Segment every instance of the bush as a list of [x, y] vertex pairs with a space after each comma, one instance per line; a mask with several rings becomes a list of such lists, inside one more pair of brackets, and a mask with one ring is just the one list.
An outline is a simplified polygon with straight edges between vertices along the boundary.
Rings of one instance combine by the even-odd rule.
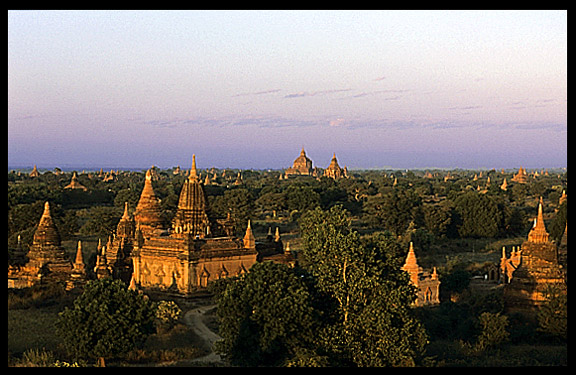
[[163, 300], [158, 303], [156, 310], [156, 317], [158, 324], [158, 328], [163, 329], [169, 330], [173, 327], [182, 315], [182, 311], [175, 302], [171, 301], [165, 301]]
[[140, 346], [149, 334], [154, 333], [155, 306], [147, 297], [129, 289], [122, 281], [106, 279], [87, 282], [83, 293], [74, 302], [73, 308], [67, 308], [60, 314], [57, 323], [57, 333], [62, 338], [65, 348], [72, 357], [96, 359], [100, 357], [109, 358], [121, 357], [131, 350]]

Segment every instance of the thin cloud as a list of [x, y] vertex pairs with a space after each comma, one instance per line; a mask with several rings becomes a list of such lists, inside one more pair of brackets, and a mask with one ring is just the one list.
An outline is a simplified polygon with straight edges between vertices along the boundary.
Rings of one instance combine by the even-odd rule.
[[232, 97], [252, 96], [256, 96], [260, 95], [271, 94], [276, 93], [281, 91], [281, 89], [271, 89], [273, 90], [269, 90], [254, 92], [241, 93], [233, 95]]
[[475, 105], [471, 106], [458, 106], [446, 108], [449, 110], [465, 110], [480, 109], [484, 107], [480, 105]]
[[376, 78], [372, 80], [374, 81], [381, 81], [386, 79], [388, 77], [384, 76], [380, 76], [382, 77], [378, 77]]
[[310, 92], [307, 91], [303, 92], [294, 93], [285, 95], [284, 98], [293, 98], [308, 97], [321, 96], [333, 94], [343, 92], [351, 91], [353, 89], [347, 88], [349, 89], [342, 89], [326, 90]]
[[[341, 99], [359, 98], [379, 95], [390, 94], [394, 94], [405, 93], [409, 91], [410, 90], [399, 89], [395, 89], [397, 90], [377, 90], [373, 91], [363, 92], [343, 98]], [[386, 100], [396, 100], [401, 98], [403, 96], [392, 96], [394, 97], [390, 97], [383, 99]]]

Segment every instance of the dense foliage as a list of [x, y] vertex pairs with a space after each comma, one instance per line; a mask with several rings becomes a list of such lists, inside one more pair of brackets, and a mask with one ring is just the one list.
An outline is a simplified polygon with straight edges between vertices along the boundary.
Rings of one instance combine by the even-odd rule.
[[[231, 216], [240, 236], [250, 218], [259, 238], [269, 227], [280, 226], [283, 234], [290, 232], [292, 249], [298, 255], [299, 267], [293, 268], [271, 263], [256, 264], [247, 275], [214, 285], [218, 301], [219, 333], [224, 339], [218, 348], [234, 365], [301, 366], [396, 366], [431, 363], [442, 366], [441, 358], [459, 365], [472, 363], [467, 354], [473, 353], [479, 363], [510, 343], [566, 342], [566, 297], [551, 290], [548, 303], [541, 309], [538, 324], [531, 327], [513, 315], [504, 316], [501, 295], [493, 293], [477, 295], [469, 291], [471, 277], [484, 274], [485, 265], [466, 256], [499, 253], [502, 246], [519, 245], [525, 238], [536, 215], [538, 198], [543, 196], [545, 221], [552, 240], [559, 241], [567, 224], [567, 202], [560, 204], [559, 198], [567, 187], [567, 172], [531, 175], [526, 184], [512, 183], [510, 172], [486, 171], [477, 179], [477, 171], [433, 171], [425, 176], [423, 171], [353, 171], [353, 178], [339, 180], [306, 178], [279, 179], [279, 171], [242, 171], [242, 184], [235, 185], [237, 170], [210, 170], [212, 184], [204, 186], [211, 221]], [[117, 172], [109, 179], [78, 172], [78, 180], [88, 191], [64, 189], [72, 174], [47, 171], [36, 177], [10, 172], [8, 176], [8, 261], [17, 246], [29, 247], [45, 201], [50, 201], [52, 213], [62, 239], [74, 248], [76, 239], [105, 240], [114, 231], [127, 201], [133, 211], [144, 184], [144, 172]], [[120, 285], [97, 286], [90, 282], [87, 292], [62, 314], [59, 330], [71, 355], [79, 358], [120, 357], [130, 348], [137, 347], [154, 326], [155, 315], [168, 326], [182, 313], [171, 305], [152, 310], [149, 302]], [[410, 241], [416, 246], [419, 263], [439, 265], [442, 304], [432, 309], [410, 308], [416, 294], [401, 269]], [[167, 170], [158, 170], [152, 184], [168, 224], [176, 212], [179, 194], [186, 176]], [[42, 306], [21, 291], [11, 294], [13, 306]], [[93, 253], [86, 261], [88, 270], [94, 265]], [[508, 189], [499, 188], [506, 177]], [[441, 352], [434, 344], [443, 343]], [[115, 299], [122, 298], [122, 308]]]
[[120, 280], [103, 279], [88, 282], [82, 294], [75, 300], [72, 308], [64, 308], [57, 323], [57, 331], [70, 356], [79, 359], [95, 359], [100, 357], [111, 358], [121, 357], [144, 342], [145, 338], [155, 330], [154, 325], [156, 310], [153, 302], [143, 295], [131, 290]]

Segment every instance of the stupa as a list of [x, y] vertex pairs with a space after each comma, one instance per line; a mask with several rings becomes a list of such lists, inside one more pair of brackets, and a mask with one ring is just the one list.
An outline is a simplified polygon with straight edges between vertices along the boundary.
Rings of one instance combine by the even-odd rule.
[[332, 179], [348, 178], [348, 172], [346, 167], [342, 168], [338, 165], [337, 159], [335, 153], [334, 153], [333, 157], [329, 166], [325, 169], [324, 174], [325, 177], [334, 178]]
[[412, 241], [410, 243], [409, 251], [405, 263], [401, 269], [409, 273], [411, 282], [417, 289], [417, 297], [414, 303], [417, 306], [433, 305], [440, 303], [439, 298], [439, 290], [440, 282], [435, 268], [433, 268], [432, 274], [424, 271], [418, 264]]
[[66, 285], [70, 280], [71, 274], [73, 270], [73, 266], [61, 244], [60, 236], [53, 220], [49, 202], [45, 202], [44, 209], [37, 228], [34, 234], [32, 244], [28, 253], [26, 254], [24, 264], [13, 267], [9, 267], [8, 276], [8, 285], [15, 288], [28, 287], [38, 284], [59, 283]]
[[521, 245], [521, 249], [517, 255], [516, 268], [511, 275], [506, 275], [509, 282], [505, 285], [503, 295], [507, 312], [518, 312], [525, 315], [534, 317], [536, 311], [546, 300], [547, 289], [551, 287], [565, 290], [565, 272], [559, 265], [557, 248], [555, 244], [549, 240], [549, 235], [546, 230], [543, 218], [543, 201], [540, 197], [537, 216], [526, 241]]

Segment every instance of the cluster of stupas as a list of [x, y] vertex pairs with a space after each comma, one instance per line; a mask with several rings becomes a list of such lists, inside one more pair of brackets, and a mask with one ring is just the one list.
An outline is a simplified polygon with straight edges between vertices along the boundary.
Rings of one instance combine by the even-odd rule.
[[[152, 170], [147, 171], [143, 190], [133, 215], [126, 202], [123, 214], [114, 232], [110, 234], [108, 241], [104, 246], [99, 240], [96, 263], [92, 277], [101, 278], [110, 277], [123, 280], [134, 288], [163, 291], [187, 295], [205, 288], [210, 281], [246, 273], [256, 261], [274, 261], [294, 266], [295, 258], [288, 245], [284, 247], [277, 227], [275, 237], [270, 234], [261, 241], [255, 238], [249, 221], [243, 238], [235, 237], [234, 221], [229, 217], [212, 221], [208, 218], [206, 197], [196, 169], [195, 155], [193, 157], [192, 168], [181, 190], [176, 213], [171, 223], [167, 223], [152, 185]], [[79, 242], [74, 264], [69, 260], [60, 242], [60, 237], [51, 215], [50, 206], [47, 201], [33, 243], [27, 255], [19, 246], [15, 253], [8, 271], [9, 287], [26, 287], [41, 283], [60, 282], [70, 289], [86, 280], [87, 275], [83, 261], [82, 246]]]

